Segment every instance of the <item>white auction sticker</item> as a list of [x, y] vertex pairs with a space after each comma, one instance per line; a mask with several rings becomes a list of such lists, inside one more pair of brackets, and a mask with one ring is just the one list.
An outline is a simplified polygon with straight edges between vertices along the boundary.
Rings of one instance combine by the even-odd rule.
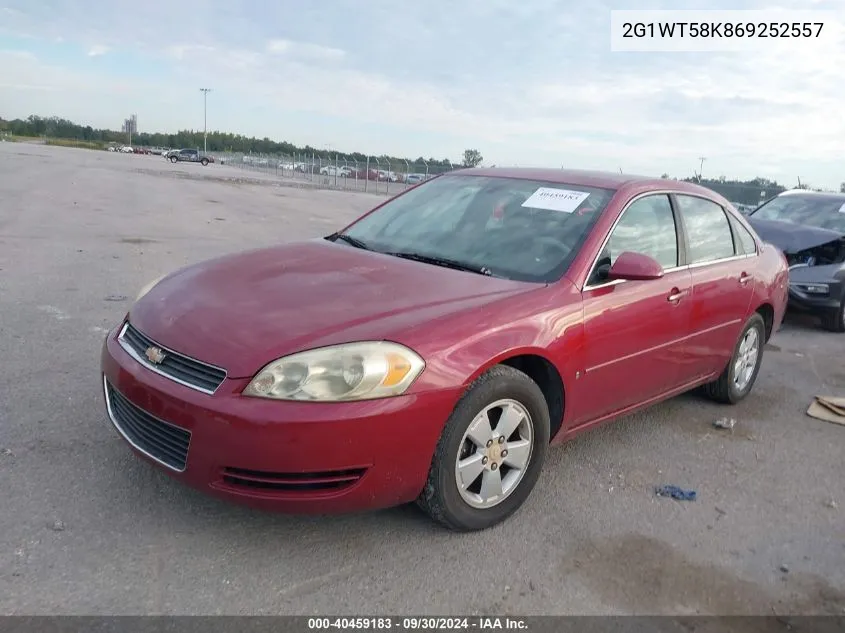
[[843, 204], [838, 210], [839, 213], [845, 213], [845, 204]]
[[526, 207], [570, 213], [574, 211], [590, 194], [587, 192], [541, 187], [530, 196], [521, 206]]

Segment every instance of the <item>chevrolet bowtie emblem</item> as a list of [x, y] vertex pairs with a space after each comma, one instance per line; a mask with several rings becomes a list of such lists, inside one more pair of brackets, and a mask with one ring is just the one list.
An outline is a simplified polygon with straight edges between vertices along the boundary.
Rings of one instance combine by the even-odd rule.
[[165, 352], [161, 349], [152, 345], [145, 350], [145, 355], [147, 359], [151, 362], [155, 364], [160, 364], [164, 360], [166, 356]]

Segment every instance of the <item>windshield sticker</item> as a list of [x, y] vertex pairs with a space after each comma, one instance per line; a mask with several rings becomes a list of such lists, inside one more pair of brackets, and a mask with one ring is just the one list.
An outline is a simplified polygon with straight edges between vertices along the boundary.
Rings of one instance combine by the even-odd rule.
[[574, 191], [561, 189], [541, 187], [530, 196], [521, 206], [539, 209], [549, 210], [567, 213], [572, 213], [590, 194], [586, 192]]
[[844, 204], [839, 208], [838, 212], [841, 213], [845, 214], [845, 204]]

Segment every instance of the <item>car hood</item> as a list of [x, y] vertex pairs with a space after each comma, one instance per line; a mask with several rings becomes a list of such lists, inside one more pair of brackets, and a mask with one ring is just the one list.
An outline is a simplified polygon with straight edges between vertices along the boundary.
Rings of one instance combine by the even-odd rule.
[[504, 280], [402, 259], [323, 240], [316, 240], [244, 252], [196, 264], [167, 276], [131, 308], [129, 319], [134, 326], [162, 346], [226, 369], [230, 378], [249, 378], [266, 363], [285, 355], [313, 347], [349, 340], [343, 332], [355, 328], [355, 340], [388, 338], [400, 342], [403, 329], [514, 293], [536, 289], [537, 285]]
[[763, 240], [772, 244], [788, 254], [795, 254], [801, 251], [837, 241], [842, 238], [843, 234], [832, 230], [780, 221], [755, 219], [753, 215], [745, 218]]

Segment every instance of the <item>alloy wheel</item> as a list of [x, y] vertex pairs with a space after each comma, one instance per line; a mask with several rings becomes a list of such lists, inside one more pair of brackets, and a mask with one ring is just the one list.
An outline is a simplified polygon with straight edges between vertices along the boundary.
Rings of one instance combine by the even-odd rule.
[[455, 478], [461, 498], [473, 508], [484, 509], [498, 505], [517, 489], [528, 468], [532, 455], [534, 429], [531, 416], [523, 405], [513, 399], [503, 399], [488, 405], [473, 419], [463, 437], [455, 465]]
[[750, 328], [745, 334], [740, 344], [734, 364], [734, 384], [737, 390], [741, 392], [748, 386], [754, 373], [759, 357], [760, 338], [756, 328]]

